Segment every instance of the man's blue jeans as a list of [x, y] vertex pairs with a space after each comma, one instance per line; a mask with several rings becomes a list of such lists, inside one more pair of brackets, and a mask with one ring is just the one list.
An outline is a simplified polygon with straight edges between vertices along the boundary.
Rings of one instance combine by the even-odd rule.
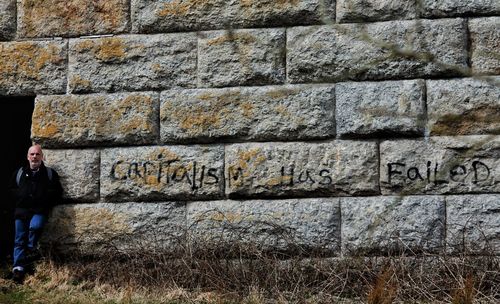
[[37, 245], [47, 218], [45, 215], [39, 214], [35, 214], [29, 219], [15, 219], [15, 236], [14, 247], [13, 266], [14, 268], [18, 267], [24, 268], [26, 260], [26, 251], [36, 249]]

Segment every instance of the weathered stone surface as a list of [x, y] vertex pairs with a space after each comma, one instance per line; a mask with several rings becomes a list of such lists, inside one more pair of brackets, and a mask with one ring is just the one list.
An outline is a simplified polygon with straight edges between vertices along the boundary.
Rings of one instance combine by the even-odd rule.
[[413, 1], [373, 0], [336, 0], [336, 18], [337, 22], [352, 22], [375, 21], [379, 21], [399, 19], [414, 19], [417, 15], [417, 2]]
[[127, 30], [129, 26], [129, 6], [127, 0], [97, 0], [91, 1], [69, 0], [47, 0], [43, 1], [27, 0], [19, 0], [18, 11], [19, 36], [24, 37], [34, 37], [75, 36], [101, 34], [121, 33]]
[[180, 243], [185, 232], [185, 223], [186, 209], [184, 204], [172, 202], [168, 203], [158, 202], [154, 204], [138, 203], [127, 203], [113, 204], [109, 203], [64, 205], [57, 206], [53, 211], [46, 228], [42, 242], [46, 245], [54, 246], [67, 252], [76, 249], [82, 250], [88, 254], [95, 254], [102, 250], [107, 249], [129, 250], [129, 249], [144, 250], [145, 248], [154, 249], [174, 250], [179, 248]]
[[162, 142], [196, 141], [201, 142], [207, 142], [225, 139], [256, 140], [278, 140], [316, 138], [335, 136], [334, 108], [335, 104], [334, 86], [286, 85], [288, 86], [276, 86], [218, 89], [178, 90], [164, 91], [161, 96], [160, 121]]
[[6, 42], [0, 43], [0, 95], [25, 95], [64, 93], [66, 88], [66, 78], [67, 62], [66, 58], [67, 46], [67, 42], [60, 40], [53, 41], [36, 41]]
[[302, 82], [324, 82], [348, 80], [411, 78], [444, 75], [460, 75], [461, 69], [465, 68], [467, 63], [466, 37], [466, 26], [463, 19], [445, 19], [441, 20], [391, 21], [361, 25], [357, 24], [346, 24], [323, 26], [300, 27], [292, 28], [287, 31], [287, 68], [288, 80], [293, 83]]
[[342, 238], [342, 254], [362, 254], [399, 253], [403, 252], [412, 253], [418, 253], [443, 249], [445, 232], [445, 204], [444, 197], [434, 196], [392, 196], [386, 197], [379, 196], [375, 197], [359, 197], [341, 198]]
[[449, 251], [457, 253], [493, 254], [500, 255], [500, 195], [474, 195], [452, 196], [446, 197], [447, 205], [447, 243]]
[[472, 0], [468, 1], [460, 0], [421, 0], [422, 13], [423, 17], [448, 17], [460, 15], [477, 15], [500, 14], [500, 3], [496, 0]]
[[500, 134], [500, 77], [493, 77], [491, 78], [469, 78], [445, 80], [427, 80], [427, 89], [428, 127], [431, 135], [457, 135], [480, 134]]
[[284, 83], [285, 77], [285, 29], [244, 29], [242, 30], [203, 32], [199, 38], [198, 84], [203, 87], [213, 87], [247, 85], [259, 85]]
[[264, 249], [293, 250], [299, 247], [303, 250], [322, 250], [333, 253], [337, 253], [340, 247], [340, 219], [339, 200], [334, 198], [314, 199], [264, 200], [191, 202], [187, 207], [187, 224], [195, 244], [208, 244], [218, 247], [241, 245], [251, 245]]
[[15, 36], [16, 28], [16, 0], [0, 0], [0, 40], [7, 40], [11, 39]]
[[60, 176], [60, 180], [64, 190], [63, 195], [63, 199], [71, 201], [96, 202], [99, 198], [100, 155], [99, 150], [92, 150], [88, 149], [77, 150], [73, 149], [59, 150], [44, 149], [45, 163], [50, 167], [55, 169]]
[[131, 2], [134, 32], [145, 32], [149, 33], [156, 32], [203, 30], [249, 27], [280, 26], [295, 24], [309, 24], [320, 23], [326, 20], [332, 20], [335, 8], [335, 2], [331, 0], [261, 0], [257, 1], [251, 0], [209, 0], [205, 1], [189, 0], [162, 1], [154, 0], [132, 0]]
[[226, 192], [231, 197], [247, 196], [252, 197], [300, 196], [311, 195], [319, 196], [334, 195], [374, 194], [379, 192], [378, 181], [378, 155], [377, 144], [373, 142], [343, 141], [332, 141], [324, 143], [307, 143], [301, 142], [279, 143], [259, 143], [235, 144], [226, 146], [226, 157], [225, 161], [226, 175]]
[[409, 80], [405, 81], [365, 82], [355, 82], [337, 83], [336, 88], [336, 111], [337, 133], [342, 136], [364, 136], [386, 134], [396, 135], [411, 134], [423, 134], [424, 129], [425, 85], [424, 80]]
[[380, 144], [381, 159], [380, 164], [380, 184], [383, 194], [399, 193], [405, 195], [425, 193], [446, 193], [455, 194], [500, 192], [500, 136], [484, 135], [478, 136], [432, 137], [428, 139], [391, 141], [385, 141]]
[[[469, 22], [469, 27], [471, 43], [471, 48], [472, 52], [471, 57], [471, 64], [472, 72], [476, 74], [500, 74], [500, 60], [499, 56], [500, 44], [500, 17], [492, 17], [488, 18], [471, 19]], [[496, 3], [500, 8], [500, 1]]]
[[175, 87], [196, 87], [196, 79], [197, 38], [195, 33], [188, 33], [184, 34], [140, 35], [129, 35], [90, 39], [71, 39], [69, 53], [69, 88], [71, 92], [79, 92], [115, 91], [154, 90]]
[[138, 93], [97, 94], [83, 95], [58, 95], [40, 96], [36, 98], [32, 122], [32, 139], [47, 146], [61, 147], [66, 146], [92, 146], [98, 144], [104, 145], [111, 144], [132, 144], [136, 145], [156, 143], [159, 136], [159, 127], [158, 123], [159, 111], [159, 94], [152, 92], [142, 92]]
[[101, 171], [100, 182], [101, 196], [109, 201], [130, 201], [134, 200], [149, 201], [167, 199], [189, 200], [196, 199], [212, 199], [222, 197], [224, 192], [224, 179], [223, 175], [224, 157], [224, 146], [155, 146], [153, 147], [118, 148], [103, 149], [101, 153]]

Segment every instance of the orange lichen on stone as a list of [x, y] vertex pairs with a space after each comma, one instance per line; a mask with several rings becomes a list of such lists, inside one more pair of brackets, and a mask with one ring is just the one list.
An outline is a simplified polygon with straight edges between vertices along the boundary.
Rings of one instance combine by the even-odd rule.
[[126, 0], [97, 0], [91, 1], [69, 0], [24, 0], [19, 3], [20, 21], [20, 32], [22, 36], [34, 37], [49, 36], [104, 33], [111, 32], [116, 32], [123, 29], [127, 23], [128, 13]]
[[214, 2], [222, 2], [215, 0], [177, 0], [171, 1], [163, 4], [163, 6], [156, 12], [157, 16], [161, 17], [172, 16], [184, 16], [195, 10], [198, 11], [203, 11], [214, 4]]
[[4, 43], [0, 44], [0, 76], [0, 83], [7, 81], [9, 77], [22, 78], [26, 78], [36, 80], [40, 80], [40, 73], [46, 66], [51, 64], [56, 65], [64, 61], [61, 51], [57, 46], [50, 44], [46, 46], [32, 42], [16, 42], [14, 43]]
[[267, 92], [266, 91], [266, 95], [274, 99], [283, 99], [291, 95], [295, 95], [299, 93], [300, 92], [298, 89], [284, 88], [278, 88], [276, 89], [271, 90]]
[[78, 75], [73, 75], [70, 81], [70, 83], [72, 88], [86, 89], [90, 89], [91, 87], [91, 82], [88, 80], [82, 78]]
[[163, 120], [170, 119], [178, 122], [178, 126], [192, 136], [203, 134], [210, 130], [223, 128], [230, 122], [239, 118], [238, 113], [235, 109], [241, 106], [241, 114], [246, 117], [251, 117], [253, 113], [253, 106], [250, 102], [246, 101], [244, 96], [239, 92], [232, 91], [220, 94], [216, 94], [209, 92], [202, 92], [195, 98], [201, 102], [190, 104], [190, 110], [186, 111], [186, 104], [174, 105], [174, 101], [167, 101], [162, 105], [161, 118]]
[[115, 37], [100, 39], [96, 49], [95, 50], [95, 54], [96, 58], [100, 60], [105, 62], [118, 61], [123, 61], [126, 55], [125, 46], [122, 39]]

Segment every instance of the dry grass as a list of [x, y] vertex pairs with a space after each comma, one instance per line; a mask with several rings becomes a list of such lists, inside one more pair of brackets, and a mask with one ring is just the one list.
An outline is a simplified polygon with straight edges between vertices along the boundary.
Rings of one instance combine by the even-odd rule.
[[96, 256], [87, 256], [79, 254], [46, 257], [37, 267], [35, 274], [29, 277], [23, 287], [8, 285], [0, 290], [0, 303], [25, 303], [3, 301], [7, 295], [20, 292], [33, 303], [217, 303], [362, 303], [378, 304], [395, 303], [450, 303], [457, 304], [480, 303], [500, 303], [500, 256], [452, 256], [438, 255], [328, 258], [311, 254], [307, 256], [270, 252], [239, 244], [221, 251], [219, 246], [200, 246], [196, 249], [188, 248], [174, 254], [166, 250], [147, 251], [142, 248], [125, 252], [111, 249]]

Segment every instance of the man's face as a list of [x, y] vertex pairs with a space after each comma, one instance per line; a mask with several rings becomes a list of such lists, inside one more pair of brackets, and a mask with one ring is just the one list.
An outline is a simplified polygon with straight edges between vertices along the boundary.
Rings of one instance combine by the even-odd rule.
[[43, 156], [43, 154], [41, 148], [38, 146], [32, 146], [28, 151], [27, 160], [28, 158], [29, 164], [31, 169], [35, 170], [39, 168], [41, 164]]

